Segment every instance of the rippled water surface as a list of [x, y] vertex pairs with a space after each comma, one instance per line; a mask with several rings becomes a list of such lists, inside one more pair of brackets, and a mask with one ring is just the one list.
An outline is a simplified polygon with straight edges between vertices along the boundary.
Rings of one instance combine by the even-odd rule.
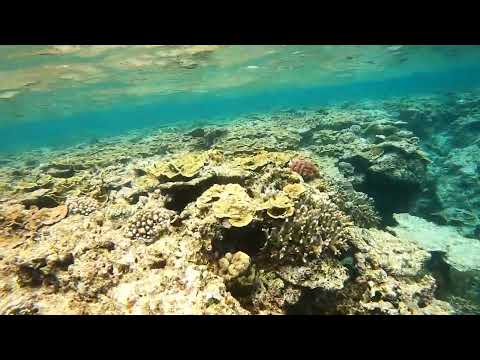
[[92, 137], [115, 135], [134, 128], [209, 118], [225, 118], [242, 113], [269, 110], [292, 106], [306, 106], [365, 98], [374, 98], [432, 91], [449, 91], [476, 86], [480, 80], [479, 70], [480, 50], [478, 46], [424, 46], [392, 45], [388, 46], [360, 45], [277, 46], [243, 45], [218, 46], [210, 45], [141, 45], [127, 46], [98, 45], [82, 46], [66, 45], [28, 46], [0, 46], [0, 126], [7, 139], [0, 147], [4, 151], [79, 142]]

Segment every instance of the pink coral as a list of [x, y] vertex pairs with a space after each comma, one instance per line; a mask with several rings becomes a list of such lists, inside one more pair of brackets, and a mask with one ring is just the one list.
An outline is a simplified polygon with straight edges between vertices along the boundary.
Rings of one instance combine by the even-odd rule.
[[312, 179], [318, 176], [319, 174], [318, 170], [314, 163], [308, 160], [302, 159], [296, 159], [291, 161], [289, 165], [291, 170], [296, 172], [299, 174], [306, 180]]

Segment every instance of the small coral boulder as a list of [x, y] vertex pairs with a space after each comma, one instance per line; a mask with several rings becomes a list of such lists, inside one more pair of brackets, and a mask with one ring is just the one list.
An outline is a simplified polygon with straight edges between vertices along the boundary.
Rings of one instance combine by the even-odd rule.
[[315, 164], [311, 161], [303, 159], [293, 159], [289, 164], [290, 169], [295, 172], [302, 176], [304, 180], [308, 180], [313, 179], [319, 176], [319, 172], [318, 169]]

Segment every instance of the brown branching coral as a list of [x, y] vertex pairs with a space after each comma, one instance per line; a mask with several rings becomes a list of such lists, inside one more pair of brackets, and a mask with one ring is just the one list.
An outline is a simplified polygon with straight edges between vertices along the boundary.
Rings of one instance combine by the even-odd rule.
[[358, 192], [352, 189], [339, 189], [332, 198], [332, 199], [339, 208], [351, 217], [355, 225], [366, 228], [377, 227], [381, 223], [381, 218], [375, 207], [374, 201], [367, 195], [361, 192]]
[[328, 250], [335, 254], [339, 254], [341, 249], [345, 246], [350, 236], [349, 228], [352, 224], [348, 216], [342, 213], [336, 205], [330, 200], [326, 194], [318, 193], [299, 202], [296, 207], [294, 216], [285, 220], [281, 226], [265, 230], [267, 237], [267, 246], [272, 257], [278, 258], [281, 262], [294, 263], [305, 263], [309, 260], [317, 258]]

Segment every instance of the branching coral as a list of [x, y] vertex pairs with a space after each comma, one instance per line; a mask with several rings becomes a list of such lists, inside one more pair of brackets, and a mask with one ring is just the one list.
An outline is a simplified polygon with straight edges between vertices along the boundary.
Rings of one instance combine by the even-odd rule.
[[106, 210], [106, 214], [109, 219], [113, 220], [121, 218], [124, 218], [129, 216], [132, 215], [133, 209], [128, 203], [125, 199], [120, 199], [117, 203], [110, 205]]
[[292, 219], [286, 219], [280, 227], [274, 227], [270, 229], [265, 229], [267, 236], [267, 246], [272, 257], [275, 257], [284, 262], [295, 263], [299, 262], [306, 263], [308, 259], [317, 258], [327, 249], [331, 251], [335, 254], [339, 254], [341, 249], [345, 246], [347, 241], [351, 236], [349, 231], [352, 224], [348, 216], [342, 213], [334, 203], [330, 200], [326, 194], [317, 193], [316, 195], [301, 201], [297, 204], [294, 215]]
[[355, 225], [367, 228], [376, 227], [381, 223], [381, 218], [375, 207], [374, 201], [364, 193], [358, 192], [352, 189], [338, 189], [332, 197], [332, 199], [339, 208], [351, 217]]
[[[380, 202], [395, 190], [404, 197], [420, 184], [426, 162], [409, 132], [396, 127], [384, 112], [356, 111], [349, 107], [341, 111], [321, 112], [285, 112], [277, 116], [260, 116], [257, 122], [239, 121], [225, 133], [206, 140], [211, 132], [194, 130], [189, 135], [203, 141], [192, 141], [177, 130], [160, 131], [147, 139], [142, 132], [116, 144], [87, 146], [65, 164], [55, 165], [54, 172], [43, 166], [15, 164], [0, 178], [11, 186], [0, 199], [0, 242], [6, 245], [0, 260], [0, 271], [5, 279], [0, 279], [0, 297], [13, 293], [22, 303], [0, 302], [0, 313], [57, 311], [64, 312], [62, 304], [75, 296], [77, 311], [105, 313], [255, 313], [415, 314], [446, 313], [447, 305], [434, 299], [435, 283], [425, 266], [438, 260], [413, 245], [409, 246], [390, 234], [376, 229], [380, 221], [371, 199], [353, 189], [368, 189], [384, 213]], [[455, 212], [455, 220], [476, 224], [473, 214]], [[17, 277], [28, 297], [24, 298], [4, 285], [16, 285]], [[54, 163], [59, 156], [52, 150], [45, 160], [38, 157], [38, 164]], [[95, 216], [66, 216], [65, 199], [72, 213], [89, 214], [96, 209]], [[385, 189], [377, 193], [372, 185], [385, 183]], [[459, 285], [460, 274], [448, 277]], [[438, 277], [441, 291], [446, 277]], [[477, 167], [467, 167], [474, 177]], [[59, 297], [54, 302], [49, 293]]]

